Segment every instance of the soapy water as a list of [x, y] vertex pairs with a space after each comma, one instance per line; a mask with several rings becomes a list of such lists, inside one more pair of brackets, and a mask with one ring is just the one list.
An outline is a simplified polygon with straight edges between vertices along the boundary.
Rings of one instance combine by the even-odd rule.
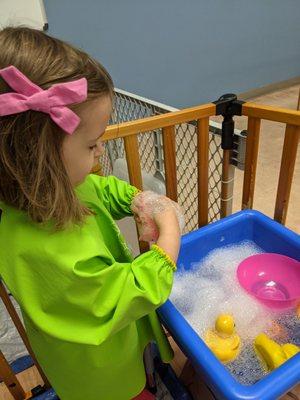
[[253, 242], [245, 241], [239, 244], [216, 249], [210, 252], [201, 262], [193, 264], [189, 270], [184, 270], [184, 265], [176, 274], [174, 284], [170, 298], [172, 302], [184, 316], [196, 332], [203, 339], [207, 329], [213, 329], [217, 315], [227, 313], [233, 315], [236, 326], [236, 333], [240, 336], [242, 345], [240, 354], [236, 360], [225, 365], [238, 381], [249, 386], [261, 379], [267, 372], [255, 353], [253, 343], [256, 336], [263, 332], [280, 344], [288, 342], [300, 345], [300, 319], [296, 317], [294, 310], [280, 313], [267, 308], [250, 295], [240, 286], [236, 276], [236, 270], [241, 261], [250, 256], [264, 251]]

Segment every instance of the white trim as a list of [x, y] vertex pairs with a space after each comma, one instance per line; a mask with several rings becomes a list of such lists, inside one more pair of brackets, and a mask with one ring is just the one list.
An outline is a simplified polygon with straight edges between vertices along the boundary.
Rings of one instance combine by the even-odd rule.
[[41, 30], [45, 29], [44, 28], [45, 24], [47, 24], [47, 19], [43, 0], [0, 0], [0, 29], [7, 27], [12, 27], [25, 26]]
[[39, 0], [41, 9], [41, 13], [44, 21], [44, 24], [48, 24], [48, 22], [45, 8], [44, 1], [45, 0]]
[[139, 100], [151, 105], [164, 109], [167, 111], [179, 111], [179, 109], [169, 106], [165, 105], [165, 104], [154, 101], [147, 98], [145, 98], [118, 88], [114, 88], [115, 91], [119, 93], [133, 98], [137, 100]]

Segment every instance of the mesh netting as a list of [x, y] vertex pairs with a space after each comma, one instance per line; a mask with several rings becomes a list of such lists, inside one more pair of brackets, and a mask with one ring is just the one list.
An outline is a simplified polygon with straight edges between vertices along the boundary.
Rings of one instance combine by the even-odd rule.
[[[198, 191], [197, 176], [197, 143], [196, 122], [190, 122], [181, 124], [176, 126], [176, 148], [177, 182], [178, 202], [185, 209], [186, 225], [186, 231], [190, 231], [197, 228], [198, 218], [198, 208], [197, 195]], [[222, 160], [221, 137], [217, 134], [211, 131], [209, 134], [209, 223], [219, 218], [220, 214]], [[142, 171], [164, 178], [164, 164], [162, 146], [162, 135], [161, 128], [157, 130], [140, 134], [138, 136], [139, 152]], [[169, 112], [169, 110], [153, 104], [122, 93], [116, 92], [114, 110], [110, 124], [114, 124]], [[117, 139], [106, 142], [106, 151], [104, 155], [101, 159], [103, 174], [107, 175], [112, 173], [114, 161], [121, 158], [125, 158], [124, 144], [122, 139]]]

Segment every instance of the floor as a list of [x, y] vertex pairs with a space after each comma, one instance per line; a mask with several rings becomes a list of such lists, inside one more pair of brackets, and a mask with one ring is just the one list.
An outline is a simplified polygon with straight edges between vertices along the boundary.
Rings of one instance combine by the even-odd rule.
[[[262, 126], [259, 157], [258, 161], [257, 178], [254, 202], [254, 208], [261, 210], [268, 215], [273, 216], [275, 203], [275, 195], [277, 187], [284, 135], [284, 125], [279, 123], [274, 123], [267, 121], [263, 121]], [[298, 144], [298, 150], [288, 212], [287, 217], [286, 226], [300, 234], [300, 147]], [[293, 109], [297, 109], [297, 102], [299, 94], [300, 84], [291, 88], [253, 99], [254, 102], [264, 104]], [[244, 125], [245, 121], [239, 121], [238, 124]], [[239, 175], [237, 178], [240, 183], [241, 178]]]
[[[274, 123], [263, 121], [262, 126], [255, 195], [253, 207], [272, 217], [274, 212], [275, 196], [277, 186], [284, 132], [284, 124]], [[291, 196], [286, 225], [300, 234], [300, 148], [298, 148], [298, 152]], [[253, 102], [271, 105], [293, 109], [296, 109], [300, 86], [299, 84], [285, 89], [251, 99]], [[39, 376], [34, 367], [17, 375], [26, 391], [41, 383]], [[233, 211], [240, 210], [241, 202], [241, 193], [243, 178], [243, 173], [236, 169], [235, 180], [235, 185]], [[176, 351], [176, 358], [172, 365], [179, 375], [184, 361], [184, 356], [178, 348]], [[282, 400], [300, 399], [300, 388], [299, 386], [290, 393], [284, 396]], [[0, 400], [11, 400], [13, 399], [3, 384], [0, 384]], [[132, 236], [132, 225], [122, 223], [125, 236], [136, 237], [135, 232]], [[241, 129], [246, 129], [246, 119], [239, 117], [236, 120], [236, 128]], [[204, 390], [200, 400], [208, 400], [212, 398]], [[136, 244], [134, 239], [131, 244], [135, 252], [137, 251]]]

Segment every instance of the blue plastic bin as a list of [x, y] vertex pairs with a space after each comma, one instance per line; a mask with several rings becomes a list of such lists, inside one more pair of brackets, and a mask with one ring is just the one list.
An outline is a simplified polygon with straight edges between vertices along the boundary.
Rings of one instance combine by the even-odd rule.
[[[218, 360], [172, 303], [168, 301], [158, 310], [163, 323], [170, 332], [181, 349], [191, 361], [199, 374], [206, 382], [218, 400], [234, 400], [238, 399], [249, 400], [275, 400], [300, 382], [300, 354], [295, 356], [255, 384], [247, 386], [238, 382]], [[189, 269], [192, 262], [198, 262], [208, 254], [211, 250], [225, 246], [238, 243], [245, 240], [251, 240], [267, 252], [277, 252], [294, 258], [300, 261], [300, 236], [257, 211], [245, 210], [223, 219], [217, 222], [183, 236], [178, 262], [178, 268]]]

